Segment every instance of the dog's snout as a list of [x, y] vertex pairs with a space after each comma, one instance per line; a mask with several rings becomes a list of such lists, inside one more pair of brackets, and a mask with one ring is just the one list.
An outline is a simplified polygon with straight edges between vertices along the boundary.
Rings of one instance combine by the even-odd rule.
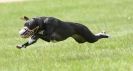
[[23, 29], [22, 28], [19, 32], [20, 35], [24, 35], [22, 34], [26, 31]]
[[22, 28], [19, 32], [19, 35], [23, 38], [27, 38], [31, 36], [33, 32], [31, 31], [26, 27]]

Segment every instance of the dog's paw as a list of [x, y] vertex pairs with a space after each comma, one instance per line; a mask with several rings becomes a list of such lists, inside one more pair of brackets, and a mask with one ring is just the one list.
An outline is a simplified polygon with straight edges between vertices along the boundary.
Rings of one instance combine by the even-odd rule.
[[108, 33], [107, 35], [105, 31], [97, 34], [96, 35], [96, 36], [100, 36], [102, 38], [110, 38], [110, 35]]
[[21, 49], [21, 48], [25, 48], [25, 46], [19, 45], [17, 45], [16, 48]]

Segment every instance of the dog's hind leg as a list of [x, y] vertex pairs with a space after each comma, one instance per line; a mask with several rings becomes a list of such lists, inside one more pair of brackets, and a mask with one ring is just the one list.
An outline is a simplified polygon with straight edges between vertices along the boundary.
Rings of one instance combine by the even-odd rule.
[[108, 38], [110, 36], [104, 33], [102, 33], [96, 34], [96, 35], [91, 32], [88, 28], [84, 26], [79, 26], [81, 27], [77, 30], [79, 35], [83, 37], [85, 40], [91, 43], [93, 43], [97, 41], [102, 38]]
[[71, 37], [74, 38], [76, 42], [77, 41], [79, 43], [83, 43], [87, 41], [81, 36], [76, 34]]

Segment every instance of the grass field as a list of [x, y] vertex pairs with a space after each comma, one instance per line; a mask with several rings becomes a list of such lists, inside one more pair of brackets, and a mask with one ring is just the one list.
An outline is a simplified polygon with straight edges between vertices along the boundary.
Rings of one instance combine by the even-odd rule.
[[[32, 1], [15, 3], [8, 3], [0, 4], [0, 71], [133, 71], [133, 4], [133, 0], [78, 0], [40, 0], [36, 1]], [[75, 42], [72, 38], [68, 38], [67, 40], [56, 43], [50, 43], [40, 40], [35, 44], [25, 49], [20, 50], [16, 48], [16, 45], [21, 44], [27, 41], [27, 39], [22, 39], [18, 34], [19, 29], [22, 28], [24, 22], [19, 18], [26, 15], [30, 17], [43, 16], [53, 16], [65, 21], [79, 22], [85, 25], [92, 30], [92, 32], [96, 33], [100, 32], [104, 30], [108, 32], [112, 37], [108, 39], [103, 39], [93, 44], [89, 43], [79, 44]]]

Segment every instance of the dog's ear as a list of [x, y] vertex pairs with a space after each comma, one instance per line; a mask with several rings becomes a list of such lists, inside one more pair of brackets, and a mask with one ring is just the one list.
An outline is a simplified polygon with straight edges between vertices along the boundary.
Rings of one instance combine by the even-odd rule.
[[19, 18], [23, 20], [26, 21], [30, 19], [26, 16]]
[[30, 19], [26, 16], [24, 16], [24, 18], [26, 21]]

